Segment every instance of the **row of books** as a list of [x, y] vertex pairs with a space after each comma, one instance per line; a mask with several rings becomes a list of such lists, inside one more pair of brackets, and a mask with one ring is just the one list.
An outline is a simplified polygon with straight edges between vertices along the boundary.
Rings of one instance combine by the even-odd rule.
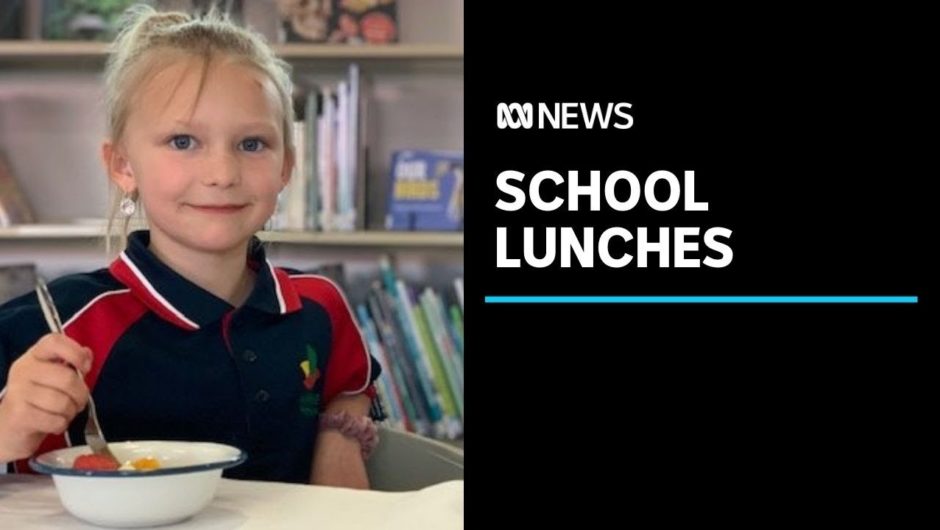
[[373, 196], [387, 196], [387, 217], [380, 223], [367, 219], [368, 209], [366, 205], [369, 159], [367, 86], [358, 64], [350, 63], [346, 77], [335, 85], [308, 83], [297, 104], [297, 118], [292, 131], [296, 155], [292, 178], [278, 199], [278, 207], [268, 227], [272, 230], [311, 231], [342, 231], [363, 230], [372, 225], [383, 224], [388, 230], [463, 230], [463, 152], [413, 149], [394, 151], [388, 178], [371, 180], [383, 188], [382, 193], [367, 193]]
[[390, 423], [394, 427], [427, 436], [453, 440], [462, 436], [464, 409], [464, 369], [463, 288], [460, 277], [454, 281], [454, 297], [448, 301], [432, 288], [419, 289], [396, 277], [387, 259], [383, 259], [381, 265], [381, 279], [374, 282], [365, 301], [356, 304], [356, 315], [371, 353], [381, 364], [384, 376], [377, 379], [377, 389]]
[[365, 140], [366, 107], [367, 99], [361, 86], [362, 78], [358, 64], [350, 63], [346, 78], [334, 86], [324, 85], [310, 85], [298, 106], [298, 120], [294, 123], [293, 134], [296, 155], [294, 169], [288, 185], [280, 196], [278, 206], [269, 228], [273, 230], [342, 231], [360, 230], [366, 227], [365, 210], [367, 159], [368, 147]]

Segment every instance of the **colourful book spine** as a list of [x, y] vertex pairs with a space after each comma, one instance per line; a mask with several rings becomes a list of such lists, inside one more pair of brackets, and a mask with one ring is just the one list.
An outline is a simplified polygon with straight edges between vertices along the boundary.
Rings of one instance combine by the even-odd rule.
[[441, 397], [431, 383], [431, 371], [427, 359], [422, 350], [422, 345], [417, 333], [417, 326], [415, 322], [415, 318], [407, 288], [402, 280], [398, 280], [394, 283], [396, 288], [395, 300], [405, 337], [415, 364], [419, 382], [423, 389], [428, 399], [432, 424], [436, 425], [439, 433], [441, 433], [440, 426], [443, 416], [441, 405]]
[[454, 360], [455, 353], [452, 339], [450, 337], [441, 317], [441, 310], [436, 301], [436, 295], [432, 289], [426, 288], [422, 293], [420, 300], [427, 323], [431, 338], [436, 350], [443, 373], [442, 379], [445, 383], [454, 403], [457, 417], [463, 419], [463, 387], [462, 374], [455, 365]]
[[440, 356], [430, 332], [424, 309], [421, 305], [415, 305], [413, 309], [417, 335], [421, 341], [426, 361], [430, 369], [430, 381], [440, 397], [444, 414], [450, 418], [457, 418], [459, 415], [452, 391], [447, 381], [447, 377]]
[[459, 308], [454, 303], [450, 307], [450, 324], [453, 330], [453, 336], [455, 337], [455, 341], [460, 360], [463, 362], [464, 345], [464, 338], [463, 319]]
[[391, 374], [391, 368], [387, 358], [385, 350], [378, 338], [375, 323], [366, 310], [364, 304], [358, 304], [356, 308], [357, 316], [371, 354], [376, 358], [380, 365], [383, 373], [376, 381], [378, 389], [383, 398], [392, 419], [395, 423], [401, 424], [406, 417], [404, 413], [401, 398], [394, 386], [394, 379]]
[[373, 285], [372, 292], [369, 298], [370, 311], [378, 323], [379, 331], [386, 346], [390, 364], [400, 392], [406, 412], [411, 424], [411, 431], [426, 434], [430, 432], [430, 422], [427, 404], [413, 374], [410, 358], [406, 351], [401, 334], [398, 330], [396, 322], [389, 303], [387, 293], [377, 285]]

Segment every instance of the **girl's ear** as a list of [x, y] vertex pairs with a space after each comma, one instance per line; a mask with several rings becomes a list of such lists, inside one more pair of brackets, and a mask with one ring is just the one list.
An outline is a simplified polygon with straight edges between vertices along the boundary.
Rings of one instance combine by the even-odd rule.
[[131, 194], [136, 191], [137, 187], [129, 161], [122, 151], [121, 147], [110, 140], [106, 140], [102, 146], [101, 152], [102, 160], [108, 172], [109, 177], [125, 194]]
[[290, 179], [295, 162], [295, 149], [284, 149], [284, 160], [281, 177], [282, 187], [286, 186]]

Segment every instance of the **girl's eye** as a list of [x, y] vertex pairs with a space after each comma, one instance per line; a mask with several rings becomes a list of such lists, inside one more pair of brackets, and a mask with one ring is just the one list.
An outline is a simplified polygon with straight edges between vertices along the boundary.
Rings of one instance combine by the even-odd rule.
[[173, 148], [180, 150], [187, 150], [193, 148], [195, 143], [194, 139], [189, 135], [176, 135], [171, 138], [170, 143]]
[[258, 138], [249, 138], [241, 141], [241, 147], [243, 151], [250, 152], [256, 152], [262, 150], [265, 146], [264, 141]]

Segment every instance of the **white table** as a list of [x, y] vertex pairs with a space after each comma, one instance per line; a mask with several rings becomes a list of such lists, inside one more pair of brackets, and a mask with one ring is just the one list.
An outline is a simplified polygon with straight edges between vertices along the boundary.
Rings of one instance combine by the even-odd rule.
[[[173, 529], [303, 529], [316, 530], [339, 529], [463, 529], [463, 481], [445, 482], [419, 491], [390, 493], [304, 485], [222, 479], [216, 496], [207, 508], [189, 520], [182, 523], [160, 528]], [[43, 475], [0, 475], [0, 529], [97, 529], [73, 517], [61, 505], [51, 478]]]

